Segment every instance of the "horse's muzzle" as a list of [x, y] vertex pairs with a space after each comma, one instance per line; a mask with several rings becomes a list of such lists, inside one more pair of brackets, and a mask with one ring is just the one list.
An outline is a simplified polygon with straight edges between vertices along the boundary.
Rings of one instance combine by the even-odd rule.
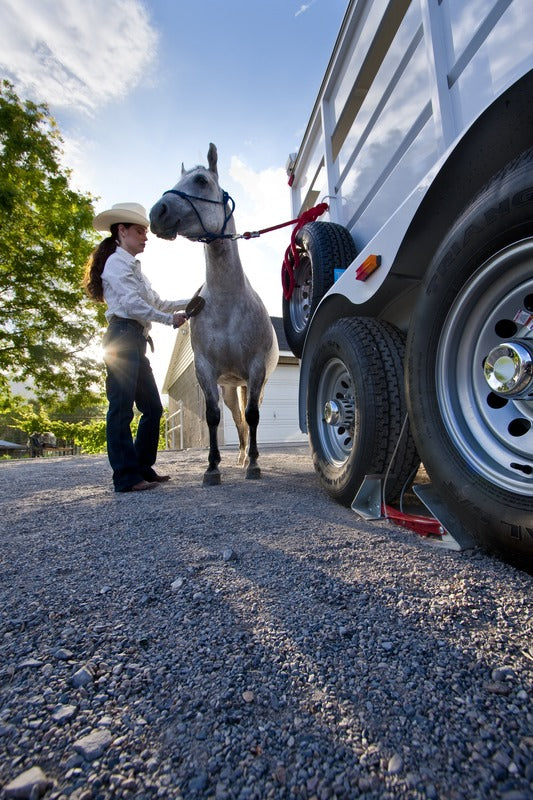
[[164, 201], [160, 199], [152, 208], [149, 215], [151, 232], [160, 238], [167, 240], [173, 240], [176, 238], [181, 220], [178, 218], [171, 219], [170, 210], [168, 204]]

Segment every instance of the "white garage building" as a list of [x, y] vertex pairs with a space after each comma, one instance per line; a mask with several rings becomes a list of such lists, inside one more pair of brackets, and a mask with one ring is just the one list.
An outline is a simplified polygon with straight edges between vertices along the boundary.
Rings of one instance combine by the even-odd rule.
[[[209, 446], [208, 430], [205, 420], [205, 402], [194, 371], [193, 353], [191, 348], [189, 326], [185, 325], [178, 330], [163, 389], [169, 400], [167, 431], [167, 446], [172, 449], [179, 449]], [[300, 432], [298, 424], [298, 403], [299, 361], [291, 352], [286, 341], [281, 318], [273, 317], [272, 321], [278, 338], [280, 353], [278, 364], [266, 385], [264, 398], [260, 411], [260, 422], [258, 432], [258, 444], [299, 444], [307, 442], [307, 436]], [[219, 445], [238, 445], [237, 432], [230, 412], [221, 401], [221, 422], [219, 428]]]

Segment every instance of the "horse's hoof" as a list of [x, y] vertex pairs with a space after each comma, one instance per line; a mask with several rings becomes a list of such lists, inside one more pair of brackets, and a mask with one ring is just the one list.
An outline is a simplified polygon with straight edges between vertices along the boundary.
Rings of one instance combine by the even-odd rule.
[[204, 473], [203, 480], [203, 486], [211, 486], [220, 485], [221, 479], [220, 472], [217, 470], [209, 471], [209, 470]]
[[246, 475], [246, 479], [260, 479], [261, 477], [261, 470], [259, 466], [250, 466], [247, 468]]

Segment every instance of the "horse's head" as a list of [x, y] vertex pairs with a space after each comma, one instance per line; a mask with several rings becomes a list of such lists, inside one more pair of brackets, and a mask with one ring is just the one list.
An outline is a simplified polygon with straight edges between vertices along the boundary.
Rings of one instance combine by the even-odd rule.
[[173, 239], [180, 235], [192, 240], [208, 242], [229, 235], [235, 231], [232, 218], [234, 204], [232, 199], [219, 187], [217, 167], [217, 149], [211, 142], [208, 153], [208, 168], [198, 166], [190, 170], [185, 170], [183, 166], [180, 181], [171, 189], [166, 191], [161, 198], [155, 203], [150, 212], [150, 230], [162, 239]]

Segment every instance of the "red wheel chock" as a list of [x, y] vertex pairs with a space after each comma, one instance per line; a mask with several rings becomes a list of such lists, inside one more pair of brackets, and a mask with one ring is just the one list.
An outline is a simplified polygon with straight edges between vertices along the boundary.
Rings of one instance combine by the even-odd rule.
[[392, 523], [413, 531], [427, 540], [430, 544], [448, 549], [460, 551], [473, 548], [476, 544], [469, 532], [446, 508], [433, 488], [430, 484], [414, 485], [412, 490], [429, 512], [428, 515], [408, 513], [397, 509], [383, 502], [383, 475], [366, 475], [350, 508], [366, 520], [388, 519]]

